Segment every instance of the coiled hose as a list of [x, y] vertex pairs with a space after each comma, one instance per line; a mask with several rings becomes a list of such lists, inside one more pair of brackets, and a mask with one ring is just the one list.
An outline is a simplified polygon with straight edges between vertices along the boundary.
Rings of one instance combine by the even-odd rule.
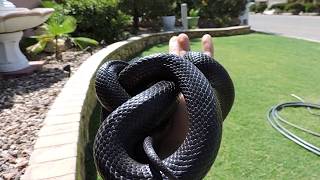
[[320, 114], [315, 113], [310, 109], [316, 109], [320, 110], [320, 104], [307, 103], [301, 98], [293, 94], [292, 95], [292, 96], [300, 100], [302, 102], [290, 102], [279, 104], [275, 106], [270, 109], [267, 115], [267, 118], [271, 125], [279, 132], [287, 138], [306, 149], [319, 156], [320, 156], [320, 148], [298, 136], [283, 126], [282, 123], [283, 123], [309, 134], [318, 137], [320, 137], [320, 133], [312, 131], [308, 129], [299, 126], [288, 121], [279, 115], [280, 111], [286, 108], [290, 108], [303, 107], [307, 108], [310, 114], [317, 116], [320, 116]]

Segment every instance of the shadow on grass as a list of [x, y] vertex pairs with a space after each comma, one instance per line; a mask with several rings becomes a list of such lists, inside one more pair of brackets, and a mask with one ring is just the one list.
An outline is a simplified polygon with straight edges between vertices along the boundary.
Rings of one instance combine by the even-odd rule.
[[260, 31], [254, 31], [255, 34], [265, 35], [276, 36], [274, 35], [278, 36], [282, 34], [280, 33], [266, 32]]
[[98, 104], [95, 108], [90, 119], [89, 128], [89, 139], [90, 139], [89, 143], [86, 148], [86, 152], [85, 157], [86, 157], [85, 162], [86, 176], [86, 180], [95, 180], [102, 179], [98, 176], [97, 171], [94, 163], [93, 152], [93, 145], [95, 136], [98, 129], [100, 125], [100, 116], [101, 106]]

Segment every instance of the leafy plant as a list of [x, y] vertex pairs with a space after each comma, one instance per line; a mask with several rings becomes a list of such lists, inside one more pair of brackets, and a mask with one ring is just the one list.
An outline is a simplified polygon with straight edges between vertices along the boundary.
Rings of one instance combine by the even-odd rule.
[[105, 42], [110, 43], [123, 39], [127, 37], [127, 30], [132, 21], [132, 17], [119, 9], [119, 0], [81, 0], [83, 1], [75, 0], [67, 0], [64, 4], [65, 11], [67, 15], [70, 15], [76, 18], [78, 26], [78, 29], [73, 33], [79, 36], [84, 36], [96, 39], [99, 41], [104, 40]]
[[28, 51], [33, 53], [36, 54], [41, 52], [45, 49], [48, 44], [53, 42], [55, 44], [56, 58], [60, 60], [60, 53], [58, 44], [58, 40], [61, 39], [66, 39], [70, 40], [73, 44], [81, 48], [82, 49], [86, 48], [88, 46], [97, 46], [98, 42], [92, 39], [83, 37], [74, 37], [70, 36], [70, 33], [72, 33], [76, 30], [77, 26], [77, 24], [76, 19], [71, 16], [62, 16], [59, 18], [55, 18], [51, 19], [48, 23], [46, 23], [42, 26], [43, 32], [41, 35], [30, 37], [37, 39], [37, 43], [27, 48]]
[[189, 16], [192, 17], [198, 17], [199, 15], [199, 9], [191, 9], [189, 12]]

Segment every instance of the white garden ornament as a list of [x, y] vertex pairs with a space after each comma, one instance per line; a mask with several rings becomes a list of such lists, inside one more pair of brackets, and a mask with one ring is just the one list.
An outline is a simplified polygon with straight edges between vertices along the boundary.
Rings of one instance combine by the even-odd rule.
[[19, 47], [19, 43], [21, 39], [23, 34], [23, 30], [29, 29], [38, 26], [46, 21], [50, 16], [54, 9], [48, 8], [36, 8], [30, 10], [26, 8], [17, 8], [10, 2], [6, 0], [0, 0], [0, 73], [7, 73], [19, 71], [31, 67], [27, 59], [21, 51]]

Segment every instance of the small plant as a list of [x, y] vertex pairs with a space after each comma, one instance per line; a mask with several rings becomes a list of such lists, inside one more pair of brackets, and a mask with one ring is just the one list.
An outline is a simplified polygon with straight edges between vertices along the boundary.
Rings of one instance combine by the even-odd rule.
[[59, 45], [58, 44], [60, 39], [65, 39], [69, 40], [75, 45], [83, 49], [89, 46], [97, 46], [98, 42], [92, 39], [84, 37], [71, 37], [70, 34], [71, 33], [75, 31], [77, 26], [76, 23], [76, 19], [71, 16], [65, 16], [63, 21], [60, 22], [56, 21], [51, 21], [47, 24], [42, 25], [43, 33], [40, 35], [30, 37], [37, 39], [37, 43], [27, 48], [28, 51], [35, 54], [42, 52], [46, 47], [49, 43], [54, 43], [55, 47], [55, 51], [56, 57], [57, 59], [61, 59], [59, 55], [60, 55]]
[[[66, 16], [60, 13], [55, 13], [45, 24], [40, 27], [42, 31], [40, 35], [29, 37], [36, 39], [37, 43], [27, 48], [27, 51], [32, 53], [37, 54], [41, 52], [46, 48], [49, 43], [54, 43], [55, 54], [57, 59], [61, 59], [60, 54], [59, 44], [59, 40], [69, 40], [76, 46], [83, 49], [89, 46], [97, 46], [99, 43], [93, 39], [88, 38], [84, 37], [72, 37], [70, 34], [76, 30], [77, 26], [77, 22], [75, 18], [71, 16]], [[46, 7], [54, 7], [60, 12], [60, 5], [53, 2], [44, 1]]]
[[191, 9], [189, 12], [189, 16], [192, 17], [198, 17], [199, 15], [199, 9]]

